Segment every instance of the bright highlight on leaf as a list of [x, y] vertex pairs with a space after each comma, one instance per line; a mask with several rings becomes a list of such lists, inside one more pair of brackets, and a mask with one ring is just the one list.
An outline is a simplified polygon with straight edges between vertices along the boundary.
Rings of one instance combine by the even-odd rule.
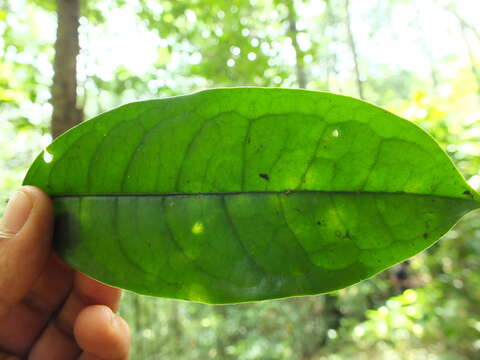
[[431, 137], [415, 125], [375, 106], [352, 98], [332, 94], [300, 90], [253, 88], [232, 88], [210, 90], [184, 96], [133, 103], [102, 114], [64, 134], [48, 147], [48, 153], [56, 155], [48, 161], [43, 152], [31, 167], [23, 183], [43, 187], [54, 199], [57, 214], [55, 245], [60, 255], [75, 268], [103, 282], [145, 294], [211, 303], [230, 303], [323, 293], [356, 283], [427, 248], [446, 232], [466, 213], [479, 207], [478, 194], [468, 186], [445, 153]]
[[200, 222], [195, 222], [195, 223], [192, 228], [192, 233], [195, 234], [200, 234], [202, 233], [204, 229], [203, 228], [203, 224]]
[[53, 159], [53, 155], [51, 154], [46, 150], [44, 150], [43, 155], [43, 159], [45, 162], [46, 163], [50, 163]]

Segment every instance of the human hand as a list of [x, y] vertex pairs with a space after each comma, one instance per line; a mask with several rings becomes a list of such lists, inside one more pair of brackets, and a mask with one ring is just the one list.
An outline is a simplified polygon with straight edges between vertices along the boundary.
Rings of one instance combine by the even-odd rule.
[[51, 201], [45, 193], [35, 187], [25, 186], [14, 194], [0, 223], [0, 360], [28, 359], [33, 360], [68, 360], [72, 359], [91, 360], [127, 360], [130, 344], [130, 338], [128, 326], [122, 318], [115, 314], [119, 307], [120, 297], [120, 290], [106, 286], [73, 270], [60, 260], [51, 249], [51, 240], [53, 228], [53, 211]]

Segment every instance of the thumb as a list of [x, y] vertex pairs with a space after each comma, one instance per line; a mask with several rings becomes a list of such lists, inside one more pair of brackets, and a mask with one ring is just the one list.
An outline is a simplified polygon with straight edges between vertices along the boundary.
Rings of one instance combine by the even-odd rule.
[[27, 293], [32, 286], [44, 267], [50, 253], [51, 245], [51, 237], [53, 229], [53, 208], [50, 198], [41, 190], [31, 186], [24, 186], [13, 195], [7, 206], [4, 216], [0, 221], [0, 316], [7, 312], [9, 308], [19, 302]]

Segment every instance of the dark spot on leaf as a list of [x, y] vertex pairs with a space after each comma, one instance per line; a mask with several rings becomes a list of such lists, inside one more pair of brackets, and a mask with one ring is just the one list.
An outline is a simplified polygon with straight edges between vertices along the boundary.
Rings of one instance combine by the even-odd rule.
[[428, 237], [428, 233], [424, 233], [423, 236], [424, 239], [427, 239]]
[[250, 144], [251, 143], [251, 139], [249, 136], [247, 139], [247, 143]]
[[265, 180], [268, 181], [270, 180], [269, 175], [264, 173], [260, 173], [259, 176]]
[[70, 255], [78, 247], [79, 243], [69, 243], [60, 240], [66, 238], [67, 234], [71, 234], [79, 230], [79, 225], [78, 221], [75, 216], [68, 212], [61, 212], [57, 214], [56, 213], [55, 217], [54, 238], [55, 248], [62, 252], [62, 254]]
[[472, 193], [468, 190], [467, 190], [462, 193], [465, 195], [473, 196], [472, 195]]

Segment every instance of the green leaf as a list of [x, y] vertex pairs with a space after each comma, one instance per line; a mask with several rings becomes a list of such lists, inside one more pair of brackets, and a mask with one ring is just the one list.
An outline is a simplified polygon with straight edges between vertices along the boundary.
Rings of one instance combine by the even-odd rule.
[[185, 96], [132, 103], [105, 113], [69, 131], [50, 145], [31, 166], [24, 183], [39, 186], [53, 196], [57, 215], [55, 246], [62, 257], [75, 268], [103, 282], [139, 293], [211, 303], [231, 303], [327, 292], [356, 283], [427, 248], [446, 232], [467, 212], [479, 207], [479, 195], [468, 186], [451, 161], [431, 137], [415, 125], [373, 105], [352, 98], [326, 93], [298, 90], [254, 88], [232, 88], [209, 90]]

